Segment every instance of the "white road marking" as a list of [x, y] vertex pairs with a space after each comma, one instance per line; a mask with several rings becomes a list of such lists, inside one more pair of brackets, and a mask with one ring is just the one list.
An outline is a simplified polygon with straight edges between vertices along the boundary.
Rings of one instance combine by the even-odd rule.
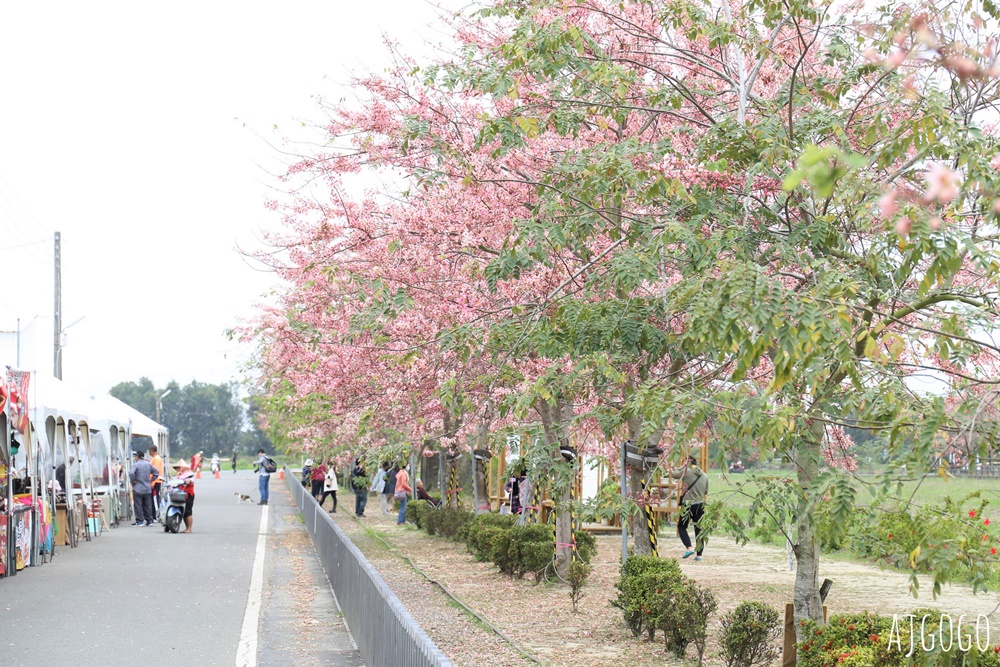
[[262, 599], [263, 577], [268, 515], [268, 505], [263, 506], [247, 603], [236, 659], [236, 667], [256, 667], [257, 661], [258, 627]]

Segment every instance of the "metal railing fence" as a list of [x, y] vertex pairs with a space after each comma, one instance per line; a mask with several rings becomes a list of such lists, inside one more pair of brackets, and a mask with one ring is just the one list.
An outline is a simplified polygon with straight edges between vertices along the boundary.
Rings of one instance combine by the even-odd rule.
[[367, 667], [451, 667], [451, 663], [409, 613], [378, 572], [300, 483], [287, 467], [286, 478], [348, 626]]

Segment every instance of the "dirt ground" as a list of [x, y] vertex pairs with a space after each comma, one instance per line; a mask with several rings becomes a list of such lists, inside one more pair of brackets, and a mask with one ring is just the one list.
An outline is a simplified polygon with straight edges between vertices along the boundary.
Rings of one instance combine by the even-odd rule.
[[[476, 563], [463, 544], [429, 536], [411, 525], [396, 526], [395, 516], [379, 515], [377, 502], [368, 504], [368, 515], [360, 521], [392, 547], [374, 538], [349, 514], [337, 514], [338, 523], [357, 543], [433, 639], [458, 667], [533, 664], [511, 649], [510, 644], [465, 613], [434, 586], [428, 584], [401, 557], [405, 555], [430, 578], [435, 579], [539, 661], [553, 667], [606, 667], [625, 665], [688, 665], [696, 660], [680, 661], [665, 652], [659, 634], [654, 644], [632, 636], [624, 626], [619, 611], [610, 606], [621, 558], [620, 536], [598, 536], [598, 550], [578, 613], [573, 613], [566, 585], [513, 581], [498, 573], [492, 564]], [[729, 538], [714, 538], [707, 548], [704, 561], [680, 560], [682, 570], [690, 577], [713, 589], [720, 607], [711, 624], [706, 665], [723, 665], [713, 639], [718, 633], [718, 619], [744, 600], [764, 601], [782, 611], [791, 599], [795, 573], [789, 570], [784, 548], [755, 544], [740, 547]], [[929, 582], [922, 582], [919, 600], [912, 599], [907, 574], [827, 556], [821, 565], [821, 577], [835, 581], [827, 600], [830, 613], [868, 610], [886, 614], [904, 614], [918, 607], [933, 607], [955, 614], [987, 614], [995, 624], [1000, 597], [994, 593], [972, 596], [969, 587], [948, 587], [936, 601], [931, 599]], [[679, 558], [682, 550], [667, 528], [661, 534], [661, 556]], [[691, 646], [687, 658], [694, 658]]]

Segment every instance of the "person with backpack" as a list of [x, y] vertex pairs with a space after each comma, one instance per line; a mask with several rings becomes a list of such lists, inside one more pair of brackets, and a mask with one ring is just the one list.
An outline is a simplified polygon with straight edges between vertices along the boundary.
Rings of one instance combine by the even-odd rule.
[[[687, 467], [679, 471], [669, 473], [671, 477], [680, 478], [683, 485], [683, 492], [680, 498], [680, 516], [677, 526], [678, 534], [685, 548], [682, 558], [687, 558], [695, 554], [695, 561], [701, 561], [705, 543], [700, 538], [700, 523], [704, 510], [704, 503], [708, 494], [709, 482], [708, 475], [698, 467], [697, 460], [693, 456], [689, 458]], [[694, 523], [695, 543], [694, 548], [686, 528]]]
[[266, 455], [264, 449], [258, 449], [258, 459], [254, 464], [254, 471], [258, 473], [259, 477], [259, 488], [260, 498], [259, 505], [268, 505], [269, 478], [271, 474], [277, 471], [277, 466], [275, 461]]
[[364, 517], [364, 510], [367, 502], [368, 486], [367, 473], [359, 457], [355, 462], [355, 466], [352, 471], [351, 476], [351, 485], [354, 491], [356, 500], [355, 507], [355, 513], [357, 517]]

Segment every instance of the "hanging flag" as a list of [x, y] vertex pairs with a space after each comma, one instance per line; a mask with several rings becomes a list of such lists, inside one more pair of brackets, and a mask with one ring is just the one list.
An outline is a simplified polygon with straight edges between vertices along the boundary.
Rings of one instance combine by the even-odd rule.
[[27, 433], [29, 422], [28, 400], [30, 379], [30, 371], [14, 369], [8, 366], [6, 381], [9, 393], [10, 423], [13, 428], [23, 434]]

